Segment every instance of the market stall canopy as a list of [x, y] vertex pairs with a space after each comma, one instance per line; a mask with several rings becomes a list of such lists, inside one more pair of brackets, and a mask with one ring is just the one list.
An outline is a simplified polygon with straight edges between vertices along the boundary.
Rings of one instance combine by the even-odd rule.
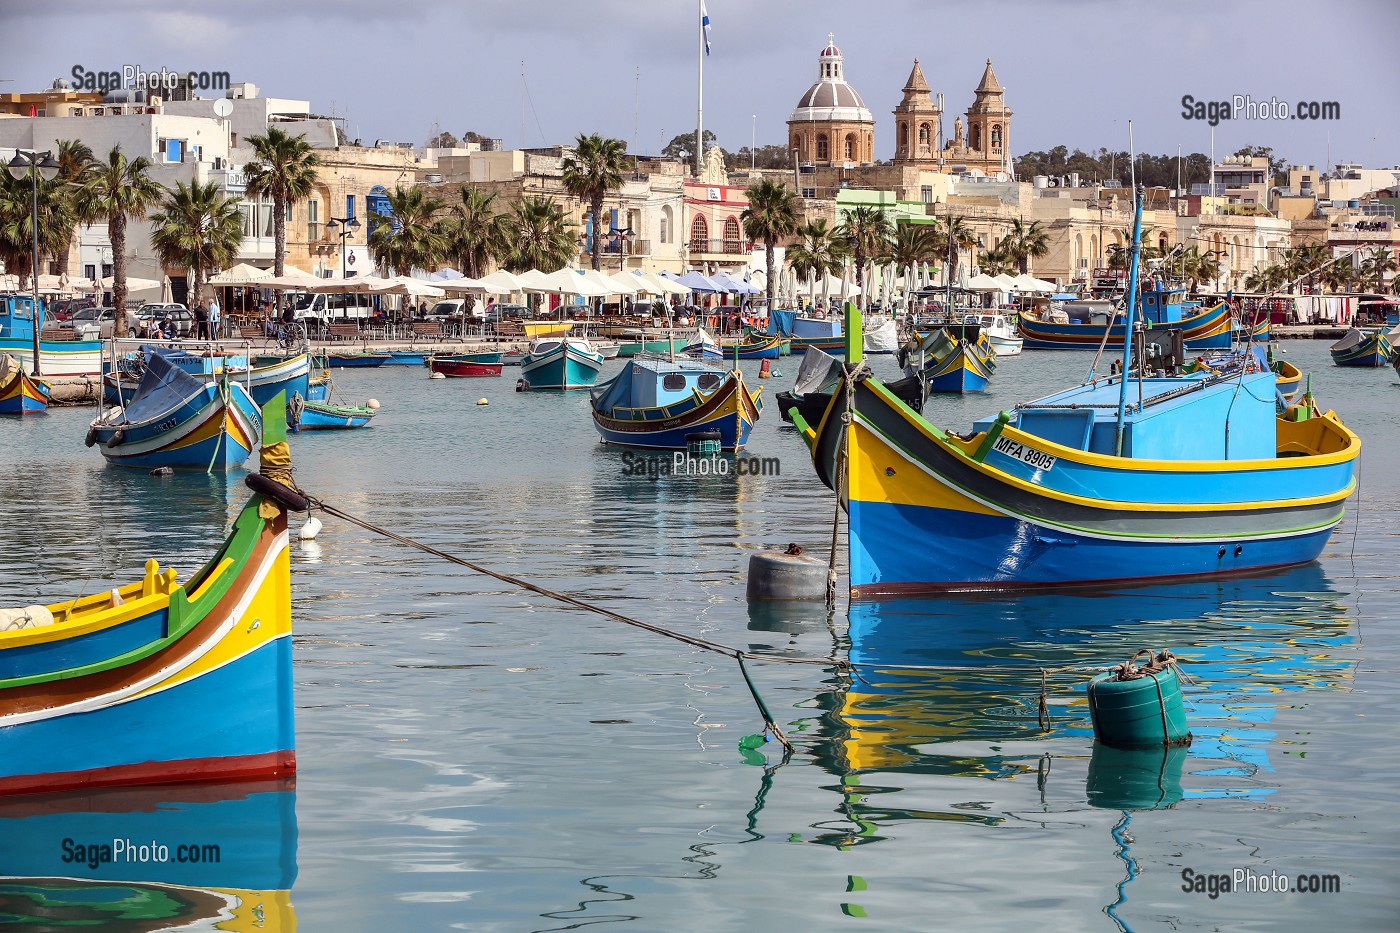
[[44, 274], [39, 276], [38, 284], [40, 293], [57, 294], [84, 291], [93, 291], [95, 286], [91, 279], [84, 277], [71, 277], [66, 274], [62, 275], [54, 275]]
[[634, 275], [645, 284], [646, 289], [645, 293], [653, 295], [689, 295], [691, 290], [674, 279], [664, 274], [654, 274], [635, 271], [627, 274]]
[[600, 285], [588, 280], [579, 270], [565, 268], [543, 276], [540, 290], [555, 294], [589, 297], [602, 297], [616, 293], [615, 287]]
[[313, 293], [330, 294], [359, 294], [363, 293], [378, 294], [392, 293], [397, 284], [396, 280], [371, 275], [341, 279], [340, 277], [316, 279], [303, 290]]
[[443, 288], [428, 282], [408, 276], [396, 276], [388, 281], [395, 284], [377, 293], [417, 298], [443, 298], [446, 293]]
[[1038, 279], [1027, 274], [1020, 274], [1015, 279], [1017, 291], [1051, 294], [1059, 290], [1057, 285]]
[[543, 293], [556, 293], [554, 287], [547, 282], [548, 275], [537, 269], [530, 269], [515, 275], [521, 290], [528, 292]]
[[466, 278], [461, 272], [449, 267], [445, 267], [428, 275], [427, 279], [432, 282], [439, 283], [458, 280]]
[[211, 277], [208, 281], [208, 285], [219, 286], [230, 286], [260, 284], [274, 277], [273, 272], [269, 270], [259, 268], [247, 263], [239, 263]]
[[[160, 281], [128, 276], [125, 280], [128, 292], [155, 290], [161, 289], [163, 283]], [[109, 276], [98, 280], [94, 287], [103, 291], [114, 289], [114, 277]]]
[[524, 286], [519, 277], [503, 269], [498, 270], [480, 278], [477, 281], [490, 285], [507, 288], [507, 293], [524, 292]]
[[1016, 278], [1005, 273], [1001, 273], [993, 277], [996, 281], [1002, 285], [1002, 290], [1007, 291], [1011, 291], [1016, 289]]
[[449, 293], [465, 293], [498, 295], [509, 294], [512, 290], [509, 286], [493, 284], [481, 279], [473, 279], [464, 277], [438, 282], [440, 288]]
[[[798, 282], [795, 290], [797, 295], [815, 295], [828, 294], [837, 296], [841, 295], [843, 287], [843, 279], [829, 274], [823, 281]], [[848, 287], [847, 296], [858, 296], [862, 290], [852, 282]]]
[[711, 278], [716, 282], [730, 286], [732, 292], [740, 294], [756, 294], [763, 290], [724, 270]]
[[985, 274], [978, 274], [970, 279], [964, 287], [969, 290], [980, 292], [995, 292], [1004, 290], [1003, 285], [993, 278]]
[[669, 278], [685, 286], [690, 290], [696, 292], [717, 294], [729, 292], [729, 288], [716, 282], [696, 271], [690, 271], [681, 276], [677, 277], [665, 272], [661, 273], [663, 277]]
[[279, 291], [293, 290], [302, 291], [325, 280], [293, 266], [286, 266], [283, 276], [266, 279], [257, 283], [259, 287]]
[[587, 281], [602, 288], [607, 289], [606, 294], [611, 295], [632, 295], [637, 293], [641, 286], [607, 274], [599, 270], [588, 269], [582, 271], [581, 275]]

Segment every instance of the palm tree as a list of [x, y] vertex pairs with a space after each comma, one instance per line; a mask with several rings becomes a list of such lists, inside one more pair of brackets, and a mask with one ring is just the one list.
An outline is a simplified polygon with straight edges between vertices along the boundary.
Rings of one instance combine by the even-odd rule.
[[445, 228], [449, 240], [447, 250], [448, 254], [455, 257], [461, 271], [468, 277], [476, 278], [483, 274], [487, 265], [508, 251], [508, 242], [505, 229], [506, 215], [495, 212], [495, 194], [484, 190], [463, 185], [459, 187], [460, 202], [451, 207]]
[[785, 255], [787, 263], [797, 278], [802, 279], [816, 277], [824, 280], [827, 276], [840, 274], [850, 256], [844, 239], [839, 237], [825, 219], [816, 219], [801, 226], [796, 230], [797, 242], [786, 248]]
[[448, 252], [449, 244], [447, 226], [439, 216], [443, 210], [443, 203], [419, 187], [405, 188], [398, 186], [388, 197], [390, 212], [387, 216], [371, 211], [370, 216], [369, 246], [374, 259], [385, 266], [390, 275], [406, 274], [414, 267], [425, 269], [442, 261]]
[[[7, 171], [0, 178], [0, 256], [8, 269], [18, 274], [26, 288], [35, 264], [33, 240], [35, 188], [29, 174], [16, 181]], [[71, 242], [71, 232], [76, 224], [72, 199], [65, 194], [66, 183], [59, 177], [47, 181], [40, 176], [37, 182], [39, 260], [46, 256], [56, 257], [66, 252]]]
[[56, 157], [60, 167], [58, 177], [62, 182], [61, 193], [70, 203], [71, 224], [66, 229], [67, 241], [56, 257], [59, 275], [64, 277], [68, 272], [72, 241], [79, 225], [91, 224], [101, 218], [94, 213], [84, 210], [79, 194], [79, 187], [82, 174], [94, 157], [92, 150], [84, 142], [73, 140], [60, 140], [57, 145]]
[[982, 252], [978, 258], [978, 265], [984, 274], [992, 276], [1008, 273], [1017, 268], [1018, 258], [1010, 253], [1006, 248], [1007, 244], [1004, 240], [998, 247]]
[[119, 146], [114, 146], [104, 161], [93, 158], [82, 172], [77, 202], [83, 215], [106, 220], [113, 258], [114, 336], [121, 338], [127, 337], [126, 299], [127, 295], [126, 254], [126, 232], [129, 219], [143, 219], [149, 211], [159, 203], [167, 191], [150, 177], [151, 161], [141, 156], [128, 160]]
[[308, 197], [314, 189], [320, 157], [306, 141], [304, 134], [292, 136], [276, 127], [269, 127], [266, 135], [248, 137], [246, 141], [253, 148], [258, 160], [248, 163], [244, 168], [247, 196], [254, 199], [264, 194], [271, 195], [274, 217], [275, 261], [274, 272], [277, 277], [284, 274], [286, 247], [286, 219], [288, 207]]
[[1382, 293], [1385, 288], [1387, 274], [1395, 273], [1400, 268], [1394, 258], [1386, 247], [1376, 247], [1370, 256], [1363, 260], [1361, 267], [1361, 274], [1363, 286], [1366, 290], [1377, 293]]
[[1011, 222], [1009, 233], [1001, 242], [999, 249], [1016, 263], [1021, 274], [1028, 274], [1030, 258], [1043, 258], [1050, 251], [1050, 237], [1049, 232], [1040, 221], [1033, 221], [1028, 224], [1020, 217]]
[[1213, 282], [1220, 278], [1222, 271], [1219, 251], [1211, 250], [1202, 252], [1197, 246], [1193, 245], [1183, 251], [1174, 262], [1178, 264], [1184, 277], [1188, 280], [1190, 289], [1193, 293], [1200, 282]]
[[768, 179], [762, 179], [747, 189], [748, 207], [740, 214], [744, 232], [750, 241], [762, 240], [764, 244], [766, 281], [765, 292], [769, 307], [773, 305], [775, 293], [775, 247], [778, 240], [787, 239], [797, 232], [799, 222], [793, 195], [786, 187]]
[[941, 254], [947, 257], [948, 265], [948, 282], [956, 282], [959, 276], [961, 250], [973, 248], [978, 245], [978, 240], [970, 226], [960, 217], [948, 215], [938, 228], [938, 246]]
[[901, 269], [938, 261], [938, 237], [936, 228], [929, 224], [897, 223], [885, 254], [880, 258]]
[[563, 210], [545, 197], [524, 197], [513, 205], [506, 222], [511, 248], [505, 259], [505, 268], [512, 272], [522, 272], [533, 268], [548, 273], [563, 268], [575, 254], [576, 231]]
[[215, 272], [230, 265], [239, 253], [243, 237], [242, 215], [237, 208], [239, 198], [224, 196], [217, 183], [192, 180], [188, 186], [179, 181], [175, 190], [167, 194], [161, 210], [151, 216], [151, 243], [163, 265], [184, 265], [191, 288], [191, 307], [199, 302], [209, 277]]
[[594, 135], [578, 135], [574, 155], [563, 160], [562, 183], [567, 192], [588, 203], [592, 224], [591, 268], [596, 271], [601, 269], [601, 249], [605, 228], [602, 219], [603, 202], [607, 195], [622, 186], [622, 174], [625, 169], [626, 144], [621, 140]]
[[895, 228], [889, 217], [882, 209], [866, 205], [861, 205], [848, 212], [842, 224], [838, 227], [837, 235], [845, 237], [852, 252], [855, 268], [855, 279], [863, 300], [865, 294], [864, 271], [866, 259], [886, 255]]

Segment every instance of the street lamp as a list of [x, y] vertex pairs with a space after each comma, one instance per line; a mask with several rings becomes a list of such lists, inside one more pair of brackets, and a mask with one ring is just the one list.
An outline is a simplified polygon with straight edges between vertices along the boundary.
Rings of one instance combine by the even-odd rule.
[[614, 229], [611, 234], [617, 239], [619, 255], [619, 272], [625, 271], [625, 261], [627, 253], [627, 245], [636, 235], [630, 228]]
[[38, 378], [41, 374], [40, 353], [42, 322], [38, 293], [39, 253], [37, 183], [40, 176], [46, 181], [52, 181], [60, 172], [60, 164], [53, 159], [51, 152], [18, 152], [9, 163], [8, 170], [14, 179], [22, 181], [27, 173], [32, 183], [32, 296], [31, 316], [33, 335], [33, 360], [32, 375]]
[[[334, 217], [328, 218], [327, 229], [340, 238], [341, 274], [342, 281], [346, 278], [346, 239], [361, 228], [361, 222], [354, 216], [340, 218]], [[344, 226], [342, 231], [335, 232], [335, 228]]]

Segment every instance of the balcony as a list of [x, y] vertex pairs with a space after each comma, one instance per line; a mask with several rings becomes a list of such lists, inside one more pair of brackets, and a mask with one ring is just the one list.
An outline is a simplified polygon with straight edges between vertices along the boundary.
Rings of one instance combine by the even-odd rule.
[[753, 244], [744, 240], [722, 239], [696, 239], [689, 240], [689, 251], [693, 260], [704, 257], [724, 257], [747, 256], [754, 248]]

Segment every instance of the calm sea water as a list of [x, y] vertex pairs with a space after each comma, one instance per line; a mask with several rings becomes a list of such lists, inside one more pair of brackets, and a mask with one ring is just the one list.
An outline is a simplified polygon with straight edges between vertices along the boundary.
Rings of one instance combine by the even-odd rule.
[[[596, 439], [584, 394], [515, 394], [512, 369], [499, 379], [429, 381], [421, 368], [336, 372], [342, 397], [383, 403], [372, 430], [293, 438], [299, 482], [326, 501], [452, 552], [663, 626], [774, 657], [851, 657], [863, 663], [855, 678], [814, 666], [751, 663], [755, 684], [798, 750], [741, 752], [738, 739], [763, 725], [733, 661], [523, 593], [328, 518], [318, 541], [292, 545], [299, 778], [267, 819], [232, 818], [207, 803], [148, 809], [138, 829], [159, 838], [197, 831], [266, 863], [293, 853], [298, 873], [290, 898], [302, 930], [453, 929], [519, 931], [607, 928], [635, 931], [774, 929], [834, 930], [1395, 929], [1400, 890], [1396, 776], [1400, 771], [1400, 570], [1396, 566], [1400, 391], [1392, 370], [1340, 370], [1327, 361], [1325, 341], [1286, 343], [1289, 358], [1313, 374], [1314, 392], [1364, 438], [1360, 491], [1319, 564], [1267, 578], [1091, 595], [901, 601], [824, 614], [818, 607], [749, 610], [743, 597], [748, 554], [794, 541], [824, 554], [835, 504], [772, 404], [755, 430], [748, 454], [780, 458], [781, 476], [647, 478]], [[81, 443], [90, 411], [59, 409], [42, 418], [0, 422], [0, 517], [12, 557], [0, 579], [0, 605], [64, 598], [133, 578], [148, 555], [190, 571], [211, 552], [245, 497], [241, 476], [156, 478], [107, 466]], [[1172, 647], [1200, 680], [1188, 690], [1194, 745], [1181, 755], [1120, 756], [1093, 748], [1080, 674], [1050, 679], [1051, 730], [1036, 725], [1039, 666], [1116, 664], [1140, 647]], [[1032, 352], [1003, 362], [988, 395], [932, 399], [926, 415], [948, 428], [1083, 378], [1089, 354]], [[1338, 875], [1339, 893], [1222, 894], [1183, 891], [1183, 871]], [[92, 812], [30, 825], [30, 850], [94, 825]], [[14, 835], [0, 838], [0, 874], [35, 874]], [[790, 386], [798, 361], [783, 359], [765, 394]], [[209, 886], [242, 887], [246, 865], [210, 877]]]

